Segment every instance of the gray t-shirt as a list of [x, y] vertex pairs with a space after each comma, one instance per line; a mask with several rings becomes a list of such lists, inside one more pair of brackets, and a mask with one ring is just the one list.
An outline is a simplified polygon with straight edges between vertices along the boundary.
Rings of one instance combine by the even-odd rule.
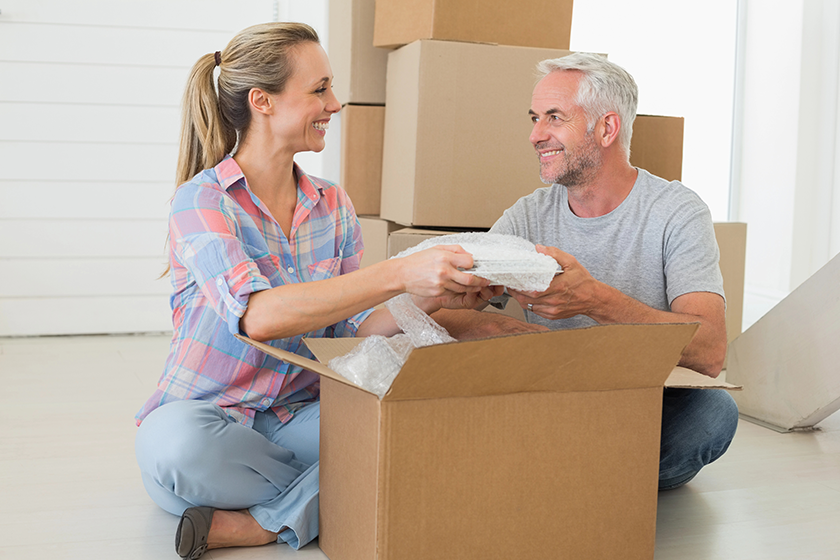
[[[517, 235], [537, 244], [556, 247], [575, 257], [595, 278], [656, 309], [670, 311], [670, 305], [677, 296], [693, 292], [712, 292], [723, 296], [723, 283], [719, 267], [719, 252], [708, 207], [695, 193], [677, 181], [668, 182], [639, 168], [637, 179], [629, 195], [615, 210], [601, 217], [579, 218], [569, 209], [567, 188], [557, 184], [540, 189], [516, 202], [493, 226], [490, 232]], [[543, 324], [552, 329], [578, 328], [595, 324], [594, 320], [582, 315], [558, 321], [550, 321], [526, 310], [527, 322]]]

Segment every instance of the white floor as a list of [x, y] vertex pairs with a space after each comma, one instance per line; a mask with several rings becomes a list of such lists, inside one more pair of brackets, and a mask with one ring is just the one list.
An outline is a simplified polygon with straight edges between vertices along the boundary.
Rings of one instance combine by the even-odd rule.
[[[176, 559], [173, 544], [177, 519], [157, 508], [144, 493], [133, 455], [134, 414], [153, 389], [167, 351], [168, 338], [163, 335], [0, 339], [0, 376], [4, 396], [0, 419], [0, 559]], [[686, 487], [660, 495], [655, 560], [840, 559], [840, 416], [824, 421], [820, 431], [780, 434], [742, 420], [731, 450]], [[280, 559], [313, 560], [326, 558], [314, 543], [296, 553], [284, 545], [207, 552], [207, 559]]]

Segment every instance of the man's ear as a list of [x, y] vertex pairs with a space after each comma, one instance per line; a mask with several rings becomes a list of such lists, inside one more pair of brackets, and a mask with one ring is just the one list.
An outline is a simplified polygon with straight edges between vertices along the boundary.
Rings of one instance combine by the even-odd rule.
[[605, 148], [617, 142], [619, 132], [621, 128], [621, 120], [618, 114], [614, 112], [607, 112], [600, 120], [598, 130], [599, 130], [598, 139], [599, 143]]
[[252, 88], [248, 94], [248, 101], [252, 110], [265, 114], [270, 114], [274, 107], [271, 97], [264, 91], [258, 88]]

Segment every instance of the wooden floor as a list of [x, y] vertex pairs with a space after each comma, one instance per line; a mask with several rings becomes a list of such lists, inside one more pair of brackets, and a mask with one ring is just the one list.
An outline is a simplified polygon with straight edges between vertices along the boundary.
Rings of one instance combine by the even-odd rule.
[[[0, 375], [4, 396], [0, 418], [0, 558], [29, 560], [52, 559], [176, 559], [173, 544], [177, 519], [154, 506], [142, 487], [133, 453], [134, 428], [133, 415], [154, 388], [167, 352], [167, 336], [105, 336], [0, 339]], [[742, 420], [729, 452], [684, 488], [660, 494], [655, 560], [840, 559], [840, 418], [831, 417], [815, 432], [780, 434]], [[284, 545], [207, 552], [205, 559], [264, 559], [324, 560], [316, 542], [296, 553]]]

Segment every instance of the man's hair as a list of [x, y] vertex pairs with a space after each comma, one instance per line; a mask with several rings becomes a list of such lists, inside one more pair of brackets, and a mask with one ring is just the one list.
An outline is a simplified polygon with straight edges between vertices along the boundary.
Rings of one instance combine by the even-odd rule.
[[608, 112], [613, 111], [618, 114], [621, 123], [618, 141], [629, 157], [633, 122], [635, 118], [638, 102], [638, 88], [633, 78], [627, 71], [600, 55], [588, 53], [574, 53], [564, 57], [541, 61], [537, 66], [538, 77], [543, 78], [554, 71], [576, 71], [582, 74], [575, 102], [584, 109], [587, 119], [588, 132], [592, 132], [597, 121]]

